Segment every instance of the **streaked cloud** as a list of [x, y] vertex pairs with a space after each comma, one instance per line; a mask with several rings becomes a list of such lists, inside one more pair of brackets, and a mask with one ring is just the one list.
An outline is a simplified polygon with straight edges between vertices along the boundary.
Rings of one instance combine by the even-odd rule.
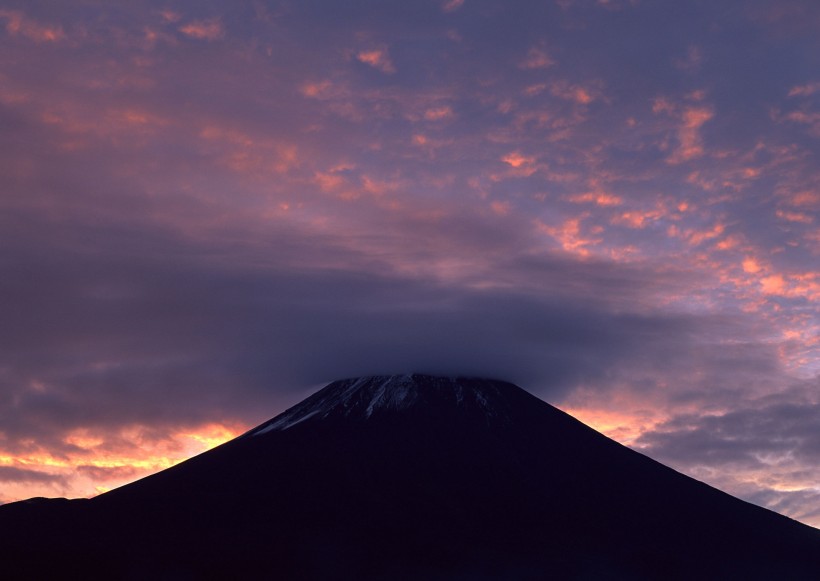
[[209, 20], [197, 20], [186, 23], [179, 27], [179, 31], [185, 35], [192, 38], [211, 41], [219, 40], [224, 36], [225, 32], [220, 19], [211, 19]]

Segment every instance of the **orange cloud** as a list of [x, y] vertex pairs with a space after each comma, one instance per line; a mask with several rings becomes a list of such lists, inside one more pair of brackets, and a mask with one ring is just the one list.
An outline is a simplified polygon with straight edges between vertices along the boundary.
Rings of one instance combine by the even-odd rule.
[[222, 25], [219, 19], [194, 21], [179, 28], [179, 31], [192, 38], [211, 41], [217, 40], [223, 37], [225, 33]]
[[744, 272], [752, 274], [759, 272], [762, 268], [757, 261], [757, 260], [752, 257], [746, 257], [742, 263], [742, 267]]
[[210, 423], [157, 436], [154, 431], [135, 426], [112, 433], [94, 432], [84, 429], [76, 430], [66, 435], [63, 441], [66, 447], [59, 455], [36, 449], [26, 454], [14, 454], [0, 450], [0, 466], [24, 470], [30, 480], [18, 483], [3, 482], [0, 503], [38, 496], [90, 497], [152, 473], [167, 468], [236, 437], [246, 430], [245, 426]]
[[761, 289], [764, 294], [777, 295], [784, 295], [786, 291], [786, 281], [782, 275], [777, 274], [765, 277], [760, 280]]
[[640, 436], [646, 432], [651, 430], [664, 421], [665, 417], [658, 414], [653, 418], [644, 410], [633, 412], [623, 410], [589, 407], [567, 407], [561, 406], [562, 410], [587, 425], [609, 437], [627, 446], [633, 445]]

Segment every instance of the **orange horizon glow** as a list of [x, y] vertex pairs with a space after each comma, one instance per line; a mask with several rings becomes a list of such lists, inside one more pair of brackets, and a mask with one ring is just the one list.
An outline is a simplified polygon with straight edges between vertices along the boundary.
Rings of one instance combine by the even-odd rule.
[[18, 468], [41, 475], [45, 481], [39, 482], [33, 477], [28, 481], [5, 483], [0, 491], [0, 503], [7, 503], [34, 497], [48, 497], [89, 498], [171, 467], [192, 457], [212, 449], [244, 433], [248, 428], [235, 424], [208, 423], [197, 427], [163, 435], [153, 434], [154, 430], [136, 426], [117, 431], [114, 435], [107, 431], [93, 432], [78, 430], [64, 438], [64, 443], [75, 450], [56, 454], [43, 450], [25, 454], [16, 454], [0, 451], [0, 466]]

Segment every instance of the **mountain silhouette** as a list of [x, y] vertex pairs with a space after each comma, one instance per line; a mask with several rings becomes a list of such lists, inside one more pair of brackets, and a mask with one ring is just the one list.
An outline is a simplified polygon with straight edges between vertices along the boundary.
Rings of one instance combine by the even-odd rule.
[[613, 441], [510, 383], [479, 379], [410, 375], [369, 377], [334, 382], [287, 411], [230, 442], [169, 469], [89, 500], [35, 499], [0, 506], [0, 576], [4, 579], [176, 579], [373, 580], [712, 579], [820, 579], [820, 531], [737, 499], [683, 475]]

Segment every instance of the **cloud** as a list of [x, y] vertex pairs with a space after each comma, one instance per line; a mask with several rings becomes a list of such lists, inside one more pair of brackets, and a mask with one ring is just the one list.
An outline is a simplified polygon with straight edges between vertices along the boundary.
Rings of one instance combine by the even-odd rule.
[[0, 18], [6, 21], [6, 31], [13, 36], [20, 35], [28, 39], [37, 43], [54, 43], [65, 39], [66, 35], [61, 26], [57, 25], [44, 25], [27, 17], [22, 11], [8, 10], [0, 10]]
[[[163, 429], [205, 422], [212, 418], [259, 421], [274, 413], [287, 395], [343, 376], [414, 371], [447, 374], [488, 375], [517, 381], [549, 398], [559, 398], [580, 383], [606, 389], [609, 379], [632, 368], [652, 375], [661, 373], [645, 360], [656, 349], [668, 369], [698, 343], [692, 336], [712, 328], [708, 318], [635, 311], [648, 298], [657, 277], [652, 272], [601, 263], [578, 264], [568, 257], [520, 258], [495, 276], [514, 287], [471, 287], [470, 280], [447, 282], [424, 276], [388, 272], [359, 261], [356, 251], [342, 249], [338, 241], [282, 232], [270, 240], [265, 266], [249, 262], [243, 252], [224, 260], [210, 243], [195, 243], [144, 229], [136, 241], [126, 233], [63, 230], [40, 223], [38, 241], [23, 244], [20, 266], [5, 269], [9, 283], [2, 288], [0, 312], [8, 323], [0, 333], [3, 352], [1, 427], [7, 443], [33, 437], [60, 447], [65, 434], [82, 427], [113, 430], [118, 426], [147, 423]], [[88, 254], [65, 242], [77, 236], [102, 236], [110, 250]], [[487, 238], [486, 227], [470, 218], [451, 223], [463, 240]], [[18, 248], [27, 235], [19, 229], [5, 229], [7, 240], [15, 236]], [[335, 266], [307, 266], [323, 255]], [[535, 285], [530, 292], [519, 281]]]
[[562, 99], [568, 100], [580, 105], [588, 105], [601, 98], [601, 89], [593, 84], [586, 86], [569, 84], [565, 81], [558, 81], [551, 86], [550, 90], [552, 94]]
[[788, 93], [788, 97], [801, 97], [810, 96], [814, 94], [820, 90], [820, 82], [815, 82], [804, 85], [798, 85], [791, 88]]
[[460, 9], [464, 4], [465, 0], [446, 0], [442, 5], [442, 10], [446, 13], [454, 12]]
[[820, 474], [816, 467], [820, 458], [820, 445], [816, 428], [820, 419], [820, 406], [814, 400], [818, 382], [808, 381], [792, 390], [792, 402], [783, 402], [771, 397], [763, 397], [755, 401], [743, 403], [740, 408], [707, 415], [692, 413], [678, 415], [642, 434], [636, 441], [638, 448], [651, 456], [751, 501], [813, 524], [820, 524], [820, 513], [815, 506], [818, 496], [815, 486]]
[[387, 74], [392, 74], [396, 72], [396, 69], [390, 58], [386, 47], [380, 47], [376, 48], [364, 49], [356, 53], [357, 60]]
[[681, 121], [678, 131], [678, 146], [667, 160], [675, 164], [685, 162], [701, 156], [704, 154], [701, 132], [702, 126], [714, 117], [714, 112], [711, 108], [705, 107], [687, 107], [681, 113]]
[[432, 108], [426, 110], [424, 114], [424, 118], [429, 121], [437, 121], [449, 118], [453, 116], [453, 112], [451, 107], [445, 105], [445, 106], [436, 107]]
[[686, 56], [674, 61], [676, 67], [687, 72], [693, 72], [698, 70], [702, 64], [704, 58], [702, 49], [695, 45], [690, 45], [686, 51]]
[[60, 477], [34, 470], [9, 466], [4, 466], [0, 465], [0, 482], [9, 483], [51, 483], [59, 481]]
[[527, 56], [519, 63], [519, 67], [523, 69], [544, 69], [555, 65], [555, 61], [549, 54], [542, 43], [540, 43], [528, 49]]
[[179, 31], [189, 37], [201, 40], [215, 41], [224, 37], [225, 33], [222, 23], [219, 19], [212, 19], [208, 20], [199, 20], [193, 21], [179, 27]]

